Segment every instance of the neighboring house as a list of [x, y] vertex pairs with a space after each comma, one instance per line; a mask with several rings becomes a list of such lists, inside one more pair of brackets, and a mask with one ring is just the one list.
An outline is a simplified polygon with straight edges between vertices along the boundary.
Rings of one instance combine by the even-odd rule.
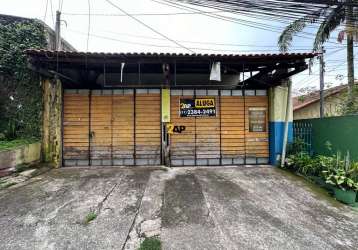
[[[54, 50], [55, 48], [55, 31], [42, 21], [38, 19], [35, 19], [22, 17], [10, 15], [0, 14], [0, 24], [8, 24], [14, 22], [36, 21], [42, 24], [46, 33], [47, 43], [47, 48], [43, 48], [45, 49], [49, 49]], [[61, 39], [62, 50], [67, 51], [76, 51], [76, 49], [64, 39]]]
[[[318, 118], [320, 115], [320, 95], [319, 91], [314, 91], [304, 95], [293, 97], [293, 119], [296, 120], [314, 118]], [[337, 116], [341, 115], [342, 106], [347, 96], [347, 85], [342, 85], [334, 87], [324, 90], [324, 112], [325, 116]]]

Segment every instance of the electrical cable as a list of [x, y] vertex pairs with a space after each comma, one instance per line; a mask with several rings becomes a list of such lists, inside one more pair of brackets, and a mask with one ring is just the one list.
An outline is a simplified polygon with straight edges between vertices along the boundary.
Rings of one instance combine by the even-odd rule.
[[[212, 42], [204, 42], [185, 40], [175, 40], [182, 43], [202, 44], [205, 45], [226, 46], [235, 47], [260, 47], [265, 48], [269, 47], [278, 48], [277, 45], [265, 45], [245, 44], [226, 43]], [[165, 40], [167, 39], [150, 36], [137, 35], [133, 34], [125, 33], [121, 33], [110, 31], [100, 30], [104, 32], [122, 36], [126, 36], [140, 38], [154, 40]], [[308, 45], [302, 46], [296, 45], [295, 47], [301, 48], [305, 48], [309, 50], [313, 47]], [[327, 49], [331, 49], [338, 48], [338, 46], [333, 46], [333, 45], [330, 47], [324, 47]], [[340, 47], [345, 46], [343, 43]]]
[[127, 12], [111, 1], [109, 0], [104, 0], [108, 3], [119, 10], [123, 13], [130, 17], [137, 22], [141, 24], [154, 32], [159, 35], [165, 38], [173, 43], [174, 43], [180, 47], [189, 51], [193, 53], [195, 53], [194, 51], [184, 46], [176, 41], [172, 39], [160, 32], [148, 25], [144, 22], [132, 15]]
[[[164, 45], [149, 43], [144, 43], [125, 40], [113, 38], [114, 37], [110, 37], [99, 35], [95, 35], [97, 34], [90, 33], [89, 35], [93, 37], [99, 38], [101, 39], [115, 41], [128, 44], [154, 47], [165, 48], [171, 48], [176, 49], [181, 48], [183, 47], [176, 46]], [[281, 53], [278, 49], [274, 50], [241, 50], [221, 49], [202, 48], [198, 47], [187, 47], [188, 49], [195, 50], [213, 51], [222, 52], [230, 52], [228, 51], [235, 52], [239, 52], [237, 53], [244, 52], [253, 52], [251, 53], [260, 52], [274, 52]], [[76, 30], [69, 29], [67, 30], [75, 34], [86, 35], [86, 37], [88, 33], [86, 33]], [[306, 51], [306, 49], [296, 49], [298, 50], [302, 50]]]
[[46, 0], [45, 10], [43, 18], [43, 22], [46, 23], [47, 14], [48, 8], [48, 6], [49, 0]]
[[86, 52], [88, 52], [89, 46], [90, 33], [91, 25], [91, 5], [90, 0], [87, 0], [88, 6], [88, 24], [87, 35], [86, 48]]
[[51, 14], [53, 25], [55, 25], [54, 15], [53, 10], [53, 4], [52, 0], [50, 0], [50, 6]]
[[[133, 16], [167, 16], [186, 15], [191, 15], [202, 14], [198, 12], [174, 12], [172, 13], [129, 13]], [[92, 13], [92, 16], [114, 17], [126, 17], [128, 16], [124, 14], [104, 13]], [[89, 14], [87, 13], [83, 13], [65, 12], [62, 14], [66, 15], [79, 16], [85, 16]], [[213, 13], [221, 13], [226, 11], [209, 11], [207, 12], [208, 14]]]
[[[271, 25], [264, 24], [235, 18], [220, 15], [210, 14], [203, 14], [203, 15], [214, 18], [246, 26], [259, 29], [282, 34], [282, 31], [283, 27], [275, 27]], [[184, 10], [194, 10], [199, 12], [203, 12], [200, 10], [192, 7], [188, 7], [184, 5], [176, 3], [171, 2], [173, 1], [165, 0], [160, 0], [162, 1], [154, 0], [150, 0], [159, 4], [165, 5], [176, 8]], [[306, 32], [301, 32], [301, 34], [311, 35], [310, 36], [310, 37], [305, 36], [301, 35], [297, 35], [295, 36], [310, 40], [313, 38], [311, 36], [315, 36], [315, 34]], [[327, 43], [339, 44], [341, 44], [337, 42], [327, 41]]]
[[62, 13], [63, 6], [64, 0], [60, 0], [60, 4], [59, 11]]

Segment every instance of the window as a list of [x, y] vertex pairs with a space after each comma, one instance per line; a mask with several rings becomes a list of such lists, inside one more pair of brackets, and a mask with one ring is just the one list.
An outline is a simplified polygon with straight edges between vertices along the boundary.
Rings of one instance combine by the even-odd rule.
[[266, 132], [266, 108], [256, 107], [250, 107], [249, 110], [249, 132]]

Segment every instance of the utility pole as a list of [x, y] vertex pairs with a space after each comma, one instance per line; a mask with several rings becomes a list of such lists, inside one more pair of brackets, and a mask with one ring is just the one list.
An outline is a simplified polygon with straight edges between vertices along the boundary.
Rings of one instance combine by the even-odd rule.
[[323, 118], [324, 116], [324, 70], [325, 72], [324, 65], [324, 48], [325, 47], [321, 46], [321, 54], [319, 58], [320, 60], [320, 118]]
[[281, 164], [280, 162], [281, 167], [283, 167], [285, 163], [286, 153], [287, 149], [288, 133], [288, 125], [290, 116], [290, 112], [292, 112], [292, 108], [291, 110], [292, 104], [292, 82], [290, 78], [288, 78], [287, 81], [287, 91], [286, 110], [285, 118], [284, 131], [283, 140], [281, 158]]
[[354, 101], [354, 96], [353, 92], [354, 86], [354, 47], [353, 43], [354, 38], [353, 34], [354, 30], [353, 11], [352, 0], [348, 1], [349, 5], [347, 7], [346, 27], [347, 41], [347, 60], [348, 82], [348, 106], [349, 110], [352, 106]]
[[55, 50], [60, 50], [62, 49], [61, 42], [61, 30], [60, 32], [61, 26], [61, 13], [60, 11], [56, 11], [56, 15], [55, 32]]

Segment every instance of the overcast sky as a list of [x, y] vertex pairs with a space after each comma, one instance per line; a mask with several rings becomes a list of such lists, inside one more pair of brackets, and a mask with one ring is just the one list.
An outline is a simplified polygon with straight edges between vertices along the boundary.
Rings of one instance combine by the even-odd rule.
[[[178, 42], [182, 47], [166, 39], [129, 17], [124, 15], [121, 11], [104, 0], [90, 0], [90, 10], [91, 16], [89, 20], [89, 9], [87, 0], [63, 0], [62, 9], [62, 36], [79, 51], [116, 52], [190, 52], [185, 47], [197, 53], [278, 53], [277, 42], [279, 31], [283, 30], [288, 21], [279, 23], [240, 15], [233, 15], [218, 11], [213, 14], [237, 18], [235, 22], [230, 22], [200, 14], [191, 14], [196, 10], [184, 10], [166, 5], [160, 0], [109, 0], [125, 11], [132, 14], [161, 14], [159, 15], [136, 15], [135, 17], [167, 37]], [[55, 11], [61, 8], [60, 0], [0, 0], [1, 13], [40, 19], [46, 22], [49, 26], [54, 27]], [[347, 82], [346, 73], [346, 60], [345, 46], [336, 42], [336, 33], [333, 33], [330, 43], [326, 43], [326, 82], [335, 85]], [[308, 75], [308, 70], [295, 76], [293, 79], [295, 95], [301, 87], [319, 87], [319, 81], [318, 66], [314, 66], [312, 75]], [[299, 37], [294, 39], [291, 52], [309, 52], [313, 42], [312, 35], [304, 34], [305, 38]], [[278, 32], [269, 31], [252, 27], [263, 24], [268, 25]], [[305, 30], [305, 32], [314, 33], [314, 27]], [[209, 12], [216, 11], [212, 9], [199, 9], [202, 11]], [[163, 15], [170, 13], [174, 15]], [[88, 30], [90, 35], [88, 40]], [[190, 6], [197, 9], [198, 7]]]

